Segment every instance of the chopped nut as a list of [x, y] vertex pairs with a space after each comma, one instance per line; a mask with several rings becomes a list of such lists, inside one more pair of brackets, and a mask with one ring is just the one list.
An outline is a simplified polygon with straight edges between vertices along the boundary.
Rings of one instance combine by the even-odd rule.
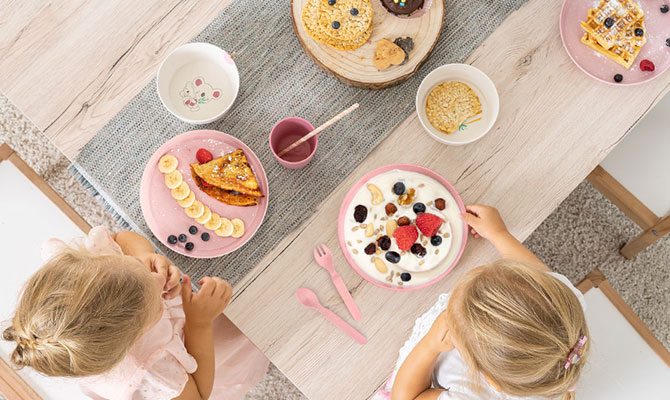
[[375, 257], [374, 260], [375, 266], [379, 273], [386, 274], [388, 270], [387, 266], [381, 258]]
[[357, 243], [362, 243], [362, 240], [358, 239], [357, 238]]
[[382, 252], [378, 247], [376, 250], [376, 254], [378, 255], [382, 254]]
[[406, 193], [399, 196], [398, 203], [401, 205], [407, 205], [411, 204], [414, 198], [415, 194], [415, 189], [411, 188]]
[[349, 246], [353, 246], [352, 245], [350, 241], [347, 241], [347, 243]]
[[368, 184], [366, 188], [370, 191], [371, 197], [372, 195], [371, 201], [373, 205], [377, 205], [382, 203], [384, 199], [383, 195], [381, 191], [376, 185], [372, 184]]
[[425, 262], [425, 260], [421, 260], [419, 263], [419, 266], [423, 265]]
[[450, 236], [450, 235], [448, 232], [444, 234], [443, 237], [445, 238], [449, 238]]
[[425, 186], [423, 183], [421, 184], [419, 184], [418, 187], [421, 188]]
[[374, 232], [374, 228], [373, 224], [368, 224], [366, 228], [365, 234], [367, 238], [373, 236]]
[[396, 221], [394, 220], [390, 220], [386, 222], [386, 232], [388, 236], [392, 236], [398, 226]]
[[356, 226], [352, 228], [352, 232], [354, 232], [358, 230], [359, 228], [360, 227]]
[[358, 254], [358, 250], [354, 249], [352, 251], [353, 254]]
[[367, 224], [360, 224], [360, 226], [359, 224], [360, 228], [365, 229], [367, 226]]
[[436, 249], [435, 253], [436, 255], [440, 253], [438, 252], [441, 250], [437, 249]]
[[437, 208], [439, 210], [444, 210], [446, 206], [446, 204], [445, 199], [441, 198], [439, 198], [435, 200], [435, 208]]
[[385, 209], [386, 215], [389, 216], [393, 215], [397, 211], [397, 207], [392, 203], [388, 203], [387, 205], [386, 203]]
[[409, 225], [411, 222], [409, 218], [405, 216], [402, 217], [397, 220], [397, 224], [398, 226], [402, 226]]

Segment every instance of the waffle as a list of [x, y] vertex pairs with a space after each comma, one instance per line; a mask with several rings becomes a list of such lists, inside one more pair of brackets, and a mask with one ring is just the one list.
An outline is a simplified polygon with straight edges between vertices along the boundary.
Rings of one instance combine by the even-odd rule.
[[609, 49], [605, 49], [592, 37], [586, 32], [580, 41], [595, 51], [605, 56], [623, 66], [627, 69], [631, 67], [640, 52], [642, 47], [646, 42], [646, 35], [642, 37], [638, 37], [634, 36], [626, 37], [618, 41]]
[[[604, 49], [608, 50], [614, 46], [619, 41], [623, 39], [627, 32], [631, 31], [631, 27], [639, 22], [643, 23], [644, 13], [638, 4], [631, 0], [601, 0], [596, 8], [590, 9], [586, 21], [581, 22], [582, 29]], [[609, 27], [605, 26], [605, 21], [609, 18], [613, 19], [613, 25]]]

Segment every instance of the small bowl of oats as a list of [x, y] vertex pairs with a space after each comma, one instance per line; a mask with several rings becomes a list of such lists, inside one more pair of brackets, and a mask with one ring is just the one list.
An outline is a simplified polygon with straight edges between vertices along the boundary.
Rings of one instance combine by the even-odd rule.
[[416, 108], [418, 117], [425, 130], [436, 140], [445, 144], [458, 146], [467, 144], [477, 141], [487, 134], [495, 124], [499, 111], [499, 97], [495, 86], [491, 79], [482, 71], [468, 64], [448, 64], [437, 68], [427, 75], [422, 82], [417, 92], [416, 99]]

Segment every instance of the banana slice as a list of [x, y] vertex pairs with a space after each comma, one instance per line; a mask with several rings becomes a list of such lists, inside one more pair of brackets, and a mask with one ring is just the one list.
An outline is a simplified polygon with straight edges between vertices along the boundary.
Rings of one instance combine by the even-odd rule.
[[212, 213], [212, 215], [209, 221], [204, 224], [205, 228], [212, 230], [216, 230], [220, 228], [222, 223], [221, 222], [221, 217], [217, 214], [216, 213]]
[[174, 199], [179, 200], [183, 200], [187, 198], [190, 192], [191, 192], [189, 186], [185, 183], [187, 182], [183, 182], [177, 187], [173, 189], [172, 188], [171, 194]]
[[178, 201], [178, 203], [181, 207], [185, 208], [191, 206], [195, 200], [195, 196], [194, 192], [189, 190], [189, 193], [186, 198], [183, 199]]
[[166, 186], [170, 189], [173, 189], [177, 187], [183, 182], [183, 177], [182, 175], [179, 171], [175, 170], [165, 175], [165, 178], [164, 176]]
[[222, 217], [221, 218], [221, 225], [219, 229], [215, 230], [215, 234], [218, 236], [225, 237], [231, 236], [233, 232], [234, 228], [232, 223], [228, 218]]
[[236, 218], [230, 221], [232, 222], [233, 228], [232, 237], [237, 238], [243, 236], [245, 231], [245, 227], [244, 222], [240, 219]]
[[367, 187], [371, 195], [371, 201], [373, 205], [376, 205], [380, 204], [384, 201], [384, 197], [381, 191], [376, 185], [372, 184], [368, 184]]
[[212, 216], [213, 213], [212, 212], [207, 206], [205, 206], [205, 210], [202, 216], [197, 218], [195, 218], [195, 221], [201, 224], [204, 224], [208, 222]]
[[166, 174], [170, 173], [176, 170], [178, 165], [178, 161], [173, 155], [166, 154], [159, 159], [158, 166], [160, 172]]
[[188, 217], [193, 218], [197, 218], [201, 217], [204, 213], [205, 211], [205, 207], [200, 201], [196, 200], [195, 200], [193, 204], [185, 209], [185, 212]]

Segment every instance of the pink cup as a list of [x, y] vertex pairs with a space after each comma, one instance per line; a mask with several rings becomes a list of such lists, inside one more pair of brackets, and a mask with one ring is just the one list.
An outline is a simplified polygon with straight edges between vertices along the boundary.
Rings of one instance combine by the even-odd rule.
[[312, 159], [316, 151], [318, 144], [318, 135], [316, 135], [285, 154], [281, 158], [278, 154], [283, 150], [310, 132], [315, 128], [307, 121], [301, 118], [295, 117], [289, 117], [281, 120], [275, 124], [271, 131], [269, 138], [269, 143], [272, 153], [282, 166], [288, 169], [299, 169], [305, 167]]

